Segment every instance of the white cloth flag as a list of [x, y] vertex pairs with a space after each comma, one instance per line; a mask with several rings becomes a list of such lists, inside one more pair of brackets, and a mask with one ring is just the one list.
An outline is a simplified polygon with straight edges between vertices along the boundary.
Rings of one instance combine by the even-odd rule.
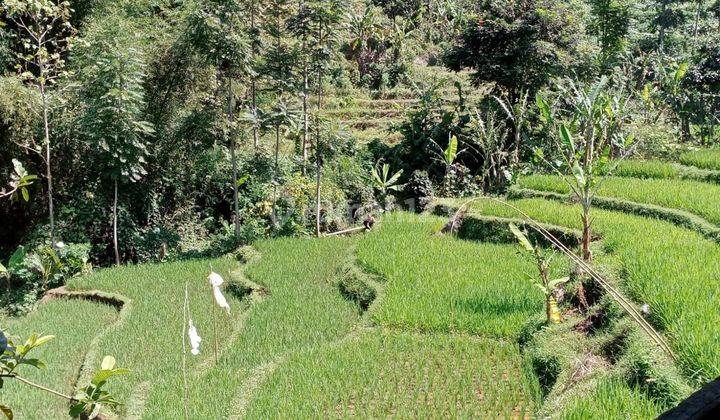
[[197, 332], [196, 328], [193, 323], [192, 319], [189, 319], [188, 335], [189, 337], [191, 348], [191, 354], [196, 355], [200, 354], [200, 344], [202, 340]]
[[220, 275], [214, 272], [211, 272], [208, 279], [213, 288], [213, 295], [216, 302], [218, 306], [224, 309], [229, 312], [230, 308], [228, 303], [226, 299], [222, 293], [219, 286], [223, 284], [224, 281]]

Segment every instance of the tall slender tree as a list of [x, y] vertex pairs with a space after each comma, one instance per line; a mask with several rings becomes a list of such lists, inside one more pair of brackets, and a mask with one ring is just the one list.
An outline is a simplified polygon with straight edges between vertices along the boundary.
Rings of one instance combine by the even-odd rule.
[[[225, 86], [224, 99], [218, 98], [217, 103], [224, 103], [224, 122], [222, 126], [223, 139], [227, 145], [231, 155], [234, 226], [235, 237], [239, 238], [241, 231], [239, 208], [237, 148], [237, 123], [235, 119], [236, 101], [237, 94], [234, 88], [233, 79], [250, 77], [250, 81], [254, 80], [254, 73], [250, 66], [249, 59], [252, 47], [248, 41], [244, 15], [240, 4], [234, 0], [209, 0], [201, 4], [191, 13], [189, 21], [189, 35], [196, 50], [206, 61], [216, 69], [218, 81]], [[250, 95], [255, 95], [254, 86]]]
[[118, 240], [118, 216], [119, 184], [124, 181], [137, 182], [147, 173], [144, 168], [145, 158], [148, 153], [147, 140], [154, 132], [152, 125], [142, 119], [146, 107], [143, 85], [146, 67], [142, 51], [135, 45], [139, 42], [131, 35], [133, 31], [117, 19], [112, 17], [98, 23], [87, 38], [79, 60], [82, 66], [79, 75], [81, 86], [79, 94], [83, 107], [79, 120], [81, 131], [97, 155], [102, 176], [112, 183], [113, 196], [112, 205], [112, 215], [113, 247], [115, 263], [119, 265], [121, 261]]
[[41, 97], [41, 111], [44, 137], [43, 148], [32, 148], [39, 152], [45, 163], [47, 187], [51, 245], [55, 247], [55, 222], [51, 152], [51, 142], [50, 115], [51, 109], [50, 88], [56, 84], [57, 79], [65, 74], [65, 55], [70, 48], [74, 39], [75, 31], [70, 22], [71, 10], [70, 2], [62, 0], [4, 0], [0, 5], [0, 9], [13, 24], [15, 31], [10, 32], [19, 48], [16, 52], [17, 67], [24, 79], [38, 90]]
[[270, 78], [270, 89], [275, 96], [273, 109], [267, 115], [266, 124], [272, 126], [275, 132], [274, 159], [273, 192], [272, 206], [273, 218], [277, 218], [277, 207], [279, 176], [279, 157], [282, 137], [284, 132], [295, 126], [296, 115], [293, 104], [289, 99], [290, 94], [295, 90], [295, 77], [294, 70], [297, 57], [289, 36], [288, 25], [292, 10], [288, 0], [271, 0], [267, 5], [265, 28], [268, 38], [272, 40], [266, 49], [265, 60], [265, 72]]
[[252, 128], [253, 138], [253, 145], [256, 150], [259, 146], [260, 132], [260, 118], [258, 106], [258, 81], [259, 61], [262, 44], [260, 35], [259, 24], [263, 14], [262, 3], [257, 0], [249, 0], [247, 6], [249, 17], [249, 25], [247, 28], [247, 35], [250, 44], [248, 66], [250, 81], [250, 104], [249, 111]]
[[330, 63], [335, 46], [338, 41], [338, 28], [342, 20], [341, 5], [338, 0], [316, 0], [309, 4], [309, 19], [312, 30], [312, 37], [309, 41], [314, 46], [311, 58], [311, 69], [316, 75], [316, 94], [315, 133], [316, 187], [315, 194], [316, 198], [315, 225], [316, 234], [319, 238], [321, 232], [321, 196], [322, 158], [322, 144], [321, 121], [323, 105], [323, 90], [324, 78]]
[[312, 10], [307, 0], [299, 0], [297, 12], [289, 22], [289, 27], [294, 35], [301, 41], [298, 49], [298, 53], [301, 62], [300, 69], [302, 79], [300, 88], [302, 104], [301, 119], [302, 117], [301, 142], [300, 148], [302, 156], [302, 162], [301, 171], [302, 175], [306, 175], [308, 154], [309, 116], [308, 101], [310, 93], [309, 88], [309, 66], [310, 56], [312, 52], [309, 41], [311, 30], [310, 24], [311, 22]]

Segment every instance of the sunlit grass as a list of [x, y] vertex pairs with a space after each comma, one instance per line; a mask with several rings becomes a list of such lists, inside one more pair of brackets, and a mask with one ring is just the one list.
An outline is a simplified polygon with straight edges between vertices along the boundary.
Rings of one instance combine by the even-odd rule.
[[[594, 210], [594, 229], [604, 237], [604, 246], [621, 259], [625, 273], [624, 288], [638, 303], [649, 303], [652, 319], [662, 327], [679, 359], [679, 365], [687, 375], [702, 380], [708, 380], [720, 375], [720, 329], [711, 326], [720, 325], [720, 312], [717, 305], [720, 300], [720, 246], [696, 233], [662, 221], [610, 211]], [[532, 217], [544, 222], [576, 228], [581, 226], [579, 206], [538, 199], [513, 201]], [[513, 210], [499, 204], [481, 200], [472, 204], [472, 210], [484, 214], [512, 217], [517, 215]]]
[[617, 176], [628, 177], [661, 179], [676, 178], [680, 176], [680, 169], [672, 163], [659, 160], [626, 160], [619, 164], [613, 174]]
[[297, 354], [275, 372], [258, 392], [248, 412], [248, 418], [267, 418], [269, 413], [281, 413], [284, 418], [502, 418], [532, 416], [539, 392], [537, 382], [525, 374], [517, 345], [493, 340], [441, 334], [419, 335], [400, 332], [384, 332], [372, 330], [336, 346], [325, 346]]
[[714, 149], [706, 149], [683, 153], [679, 158], [680, 162], [686, 165], [694, 166], [699, 168], [706, 169], [720, 170], [720, 149], [716, 148]]
[[447, 220], [434, 216], [399, 213], [384, 217], [381, 228], [363, 237], [358, 244], [358, 260], [370, 270], [379, 274], [387, 280], [382, 304], [373, 313], [373, 318], [377, 323], [388, 326], [428, 331], [460, 331], [493, 336], [514, 336], [529, 317], [543, 311], [543, 297], [541, 292], [531, 284], [528, 276], [536, 275], [536, 269], [526, 256], [520, 254], [515, 244], [496, 244], [467, 241], [436, 234]]
[[[52, 341], [32, 351], [29, 357], [42, 359], [48, 366], [44, 369], [36, 369], [30, 366], [21, 366], [17, 373], [27, 379], [68, 395], [73, 394], [78, 372], [94, 337], [108, 327], [118, 317], [118, 312], [112, 307], [80, 300], [72, 300], [58, 299], [43, 305], [25, 317], [0, 320], [0, 328], [16, 340], [16, 344], [21, 344], [32, 333], [57, 336]], [[69, 407], [68, 401], [10, 379], [6, 379], [0, 393], [0, 402], [12, 408], [17, 419], [39, 419], [66, 418]]]
[[[172, 376], [181, 376], [182, 334], [185, 328], [182, 307], [185, 283], [189, 282], [190, 300], [190, 313], [203, 339], [202, 356], [191, 359], [191, 366], [210, 357], [212, 353], [211, 290], [207, 278], [210, 264], [229, 281], [228, 271], [237, 267], [237, 262], [227, 259], [195, 260], [162, 264], [150, 264], [100, 270], [92, 275], [75, 280], [70, 283], [71, 289], [94, 289], [123, 295], [130, 300], [130, 308], [124, 320], [116, 327], [106, 332], [93, 350], [92, 365], [99, 365], [102, 355], [114, 355], [118, 366], [130, 369], [131, 373], [110, 384], [109, 388], [123, 405], [120, 410], [123, 414], [133, 410], [144, 402], [147, 391], [165, 378]], [[233, 310], [227, 315], [218, 311], [218, 336], [223, 337], [229, 336], [242, 312], [240, 302], [228, 294], [227, 297]]]
[[[353, 241], [343, 238], [321, 239], [284, 239], [264, 241], [257, 245], [263, 256], [258, 264], [249, 266], [247, 273], [251, 280], [267, 287], [270, 294], [261, 302], [253, 306], [236, 339], [222, 355], [218, 363], [193, 374], [190, 389], [190, 418], [226, 418], [237, 411], [235, 401], [240, 397], [243, 383], [255, 375], [255, 369], [264, 364], [275, 362], [296, 352], [343, 338], [360, 319], [357, 306], [342, 298], [332, 279], [351, 254]], [[177, 367], [163, 375], [161, 383], [151, 391], [146, 404], [145, 418], [182, 418], [182, 379]], [[208, 354], [209, 348], [206, 344], [204, 352]]]
[[635, 389], [628, 387], [622, 380], [608, 378], [602, 380], [592, 392], [579, 395], [569, 400], [558, 417], [565, 420], [612, 419], [626, 418], [631, 419], [654, 419], [663, 412], [647, 395]]
[[[619, 198], [640, 203], [651, 204], [674, 209], [683, 210], [700, 216], [715, 224], [720, 224], [720, 185], [690, 180], [668, 179], [637, 179], [617, 177], [610, 177], [602, 180], [596, 195]], [[519, 186], [531, 189], [564, 193], [570, 193], [570, 188], [559, 176], [549, 175], [535, 175], [526, 177], [520, 179]]]

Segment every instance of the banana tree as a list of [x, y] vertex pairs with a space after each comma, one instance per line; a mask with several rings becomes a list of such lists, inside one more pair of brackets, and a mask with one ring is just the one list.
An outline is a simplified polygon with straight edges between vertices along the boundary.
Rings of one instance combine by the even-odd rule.
[[387, 198], [390, 191], [398, 191], [402, 189], [403, 185], [398, 183], [399, 179], [403, 173], [402, 169], [392, 174], [390, 172], [390, 165], [386, 163], [380, 164], [379, 160], [371, 172], [371, 179], [374, 189], [378, 190], [385, 210], [388, 210], [389, 204], [388, 206]]
[[[600, 174], [610, 174], [625, 157], [629, 155], [635, 145], [633, 135], [624, 135], [624, 128], [627, 118], [626, 105], [629, 98], [620, 92], [613, 92], [608, 85], [608, 79], [604, 77], [592, 86], [580, 86], [569, 80], [567, 87], [561, 87], [569, 107], [565, 109], [553, 110], [547, 101], [539, 94], [536, 100], [542, 120], [558, 133], [555, 138], [556, 147], [562, 160], [555, 164], [545, 161], [555, 172], [559, 174], [579, 201], [582, 207], [583, 238], [582, 243], [582, 256], [585, 261], [590, 261], [592, 257], [589, 247], [591, 240], [591, 219], [590, 214], [594, 195], [601, 181]], [[542, 152], [537, 151], [538, 158], [544, 159]], [[612, 152], [618, 148], [621, 152]], [[612, 157], [618, 158], [611, 162]]]
[[510, 224], [509, 228], [518, 241], [519, 245], [533, 257], [537, 266], [539, 273], [539, 278], [535, 277], [531, 277], [534, 286], [538, 287], [543, 293], [545, 297], [545, 305], [547, 321], [548, 324], [558, 324], [562, 322], [562, 318], [555, 295], [556, 288], [569, 280], [569, 276], [550, 280], [549, 270], [549, 266], [554, 253], [547, 257], [541, 248], [537, 245], [531, 242], [525, 232], [521, 231], [515, 224]]
[[443, 149], [438, 143], [431, 139], [430, 140], [437, 150], [433, 150], [435, 154], [434, 159], [442, 165], [444, 169], [443, 188], [443, 193], [447, 195], [451, 189], [450, 180], [450, 173], [458, 157], [467, 150], [465, 149], [459, 150], [458, 141], [457, 137], [451, 134], [448, 134], [448, 143], [447, 147]]

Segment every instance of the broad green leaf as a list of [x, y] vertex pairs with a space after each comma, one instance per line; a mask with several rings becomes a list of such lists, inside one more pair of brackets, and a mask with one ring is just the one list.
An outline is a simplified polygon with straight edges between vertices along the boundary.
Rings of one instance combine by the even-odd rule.
[[403, 172], [403, 170], [401, 169], [392, 176], [386, 183], [387, 185], [394, 184], [399, 179]]
[[46, 368], [46, 365], [42, 360], [35, 358], [31, 359], [23, 359], [21, 364], [25, 364], [28, 365], [33, 366], [38, 369], [42, 369]]
[[510, 223], [509, 228], [514, 235], [518, 240], [519, 244], [525, 249], [530, 252], [533, 252], [534, 248], [531, 243], [527, 237], [514, 223]]
[[246, 174], [237, 180], [237, 186], [239, 187], [243, 185], [249, 180], [250, 176], [249, 174]]
[[42, 336], [36, 339], [33, 347], [38, 347], [54, 339], [56, 337], [53, 335], [45, 335], [47, 336]]
[[28, 202], [30, 198], [29, 192], [26, 187], [25, 189], [24, 187], [20, 189], [21, 191], [22, 196], [25, 202]]
[[684, 62], [679, 65], [679, 66], [674, 75], [675, 82], [678, 83], [684, 78], [689, 68], [689, 63], [685, 62]]
[[541, 118], [545, 123], [550, 122], [552, 118], [549, 105], [539, 92], [536, 96], [536, 104], [539, 110]]
[[561, 124], [559, 128], [559, 132], [562, 142], [568, 147], [569, 147], [573, 154], [575, 153], [575, 146], [574, 141], [570, 132], [565, 124]]
[[452, 165], [457, 155], [458, 142], [457, 137], [453, 135], [450, 139], [448, 146], [445, 150], [444, 153], [445, 160], [447, 165]]
[[645, 102], [649, 102], [650, 100], [651, 89], [651, 85], [650, 83], [646, 83], [643, 88], [641, 95], [641, 97]]
[[27, 254], [25, 248], [21, 244], [16, 250], [9, 259], [8, 266], [9, 269], [13, 269], [16, 266], [22, 263], [25, 258]]

